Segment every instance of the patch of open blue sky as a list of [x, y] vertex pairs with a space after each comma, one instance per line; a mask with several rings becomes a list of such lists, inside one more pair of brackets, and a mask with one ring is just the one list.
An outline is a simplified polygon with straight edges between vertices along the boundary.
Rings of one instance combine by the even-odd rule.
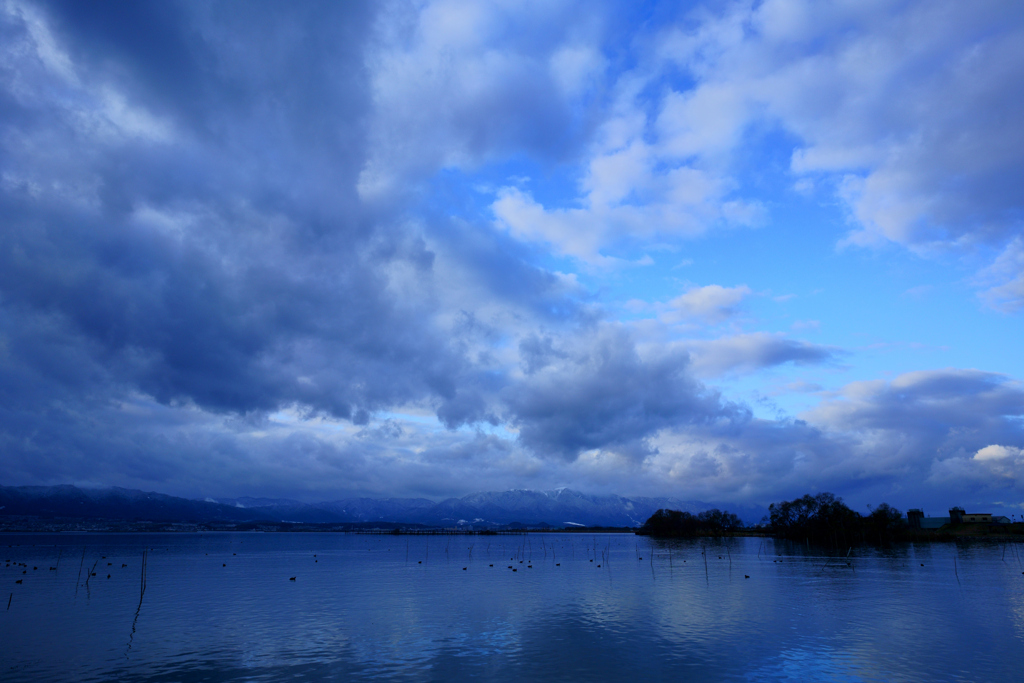
[[[612, 268], [590, 267], [571, 257], [559, 256], [538, 245], [524, 245], [532, 264], [547, 270], [572, 273], [612, 318], [628, 322], [648, 318], [654, 313], [625, 306], [628, 301], [666, 302], [694, 286], [748, 286], [754, 293], [743, 303], [737, 332], [769, 331], [838, 349], [841, 355], [824, 367], [792, 366], [762, 370], [751, 375], [713, 380], [714, 384], [747, 397], [773, 395], [773, 402], [791, 414], [817, 400], [804, 392], [788, 392], [778, 387], [800, 380], [833, 389], [852, 381], [892, 377], [900, 373], [942, 367], [974, 368], [1018, 377], [1024, 375], [1024, 355], [1015, 352], [1018, 318], [979, 306], [969, 267], [953, 256], [926, 258], [892, 245], [874, 249], [839, 245], [853, 227], [847, 210], [834, 199], [831, 182], [824, 178], [803, 192], [794, 187], [798, 179], [786, 167], [795, 145], [791, 136], [769, 135], [748, 150], [736, 194], [762, 203], [766, 209], [763, 225], [712, 230], [695, 237], [638, 246], [613, 253], [625, 261], [635, 263], [648, 256], [647, 265], [624, 265]], [[579, 206], [579, 182], [584, 170], [577, 166], [537, 162], [521, 156], [471, 170], [443, 169], [431, 181], [423, 202], [430, 210], [463, 219], [484, 229], [494, 218], [490, 208], [498, 188], [512, 185], [523, 188], [548, 209]], [[710, 339], [729, 332], [719, 326], [688, 326], [684, 336]], [[755, 412], [768, 415], [756, 399], [751, 405]]]

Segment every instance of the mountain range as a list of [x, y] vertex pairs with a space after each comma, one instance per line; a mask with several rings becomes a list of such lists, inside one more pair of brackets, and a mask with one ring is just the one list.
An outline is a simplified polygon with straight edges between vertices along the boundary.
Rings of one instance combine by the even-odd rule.
[[434, 526], [483, 528], [518, 523], [526, 525], [546, 524], [553, 527], [594, 526], [637, 527], [660, 508], [698, 512], [715, 507], [735, 513], [748, 524], [758, 522], [767, 511], [760, 506], [717, 504], [663, 497], [625, 497], [614, 495], [590, 495], [564, 488], [549, 491], [515, 490], [477, 493], [438, 502], [422, 498], [356, 498], [316, 503], [304, 503], [288, 499], [232, 498], [196, 500], [115, 487], [96, 489], [62, 485], [49, 487], [26, 486], [16, 487], [0, 486], [0, 516], [25, 516], [93, 519], [202, 522], [211, 521], [246, 522], [257, 521], [311, 523], [392, 522]]

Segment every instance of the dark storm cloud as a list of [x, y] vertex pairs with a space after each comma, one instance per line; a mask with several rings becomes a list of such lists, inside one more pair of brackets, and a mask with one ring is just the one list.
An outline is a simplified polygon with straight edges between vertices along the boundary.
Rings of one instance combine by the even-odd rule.
[[946, 369], [906, 373], [887, 383], [879, 381], [854, 383], [845, 388], [839, 398], [825, 402], [812, 412], [816, 420], [850, 430], [892, 430], [904, 435], [915, 435], [932, 440], [940, 438], [964, 439], [966, 444], [977, 439], [1020, 436], [1020, 423], [1013, 418], [1024, 414], [1024, 393], [1019, 385], [998, 374], [971, 370]]
[[[498, 397], [516, 383], [487, 357], [508, 331], [475, 311], [494, 302], [557, 327], [587, 319], [571, 286], [551, 273], [526, 265], [524, 246], [440, 217], [420, 231], [403, 226], [402, 206], [369, 208], [357, 195], [357, 179], [367, 160], [367, 119], [373, 107], [364, 57], [375, 14], [367, 5], [329, 3], [286, 9], [279, 5], [149, 3], [7, 5], [2, 28], [9, 48], [0, 70], [6, 105], [0, 115], [3, 183], [0, 195], [0, 306], [5, 476], [19, 480], [170, 482], [177, 467], [201, 477], [200, 459], [233, 473], [241, 452], [256, 446], [213, 415], [244, 416], [254, 430], [267, 413], [286, 408], [366, 423], [375, 411], [425, 399], [447, 427], [510, 420], [526, 427], [528, 445], [563, 452], [563, 438], [542, 439], [529, 389], [509, 409]], [[663, 401], [647, 396], [649, 418], [633, 418], [626, 436], [592, 423], [578, 428], [580, 444], [620, 444], [640, 440], [685, 399], [675, 390]], [[478, 286], [450, 327], [436, 322], [446, 304], [429, 292], [448, 286], [436, 272], [435, 255], [425, 237]], [[304, 463], [311, 452], [352, 464], [362, 449], [298, 436], [274, 440], [281, 462]], [[151, 398], [171, 409], [169, 416], [140, 418], [124, 406]]]
[[479, 164], [521, 151], [550, 161], [587, 148], [604, 62], [575, 6], [469, 13], [473, 6], [388, 4], [398, 37], [381, 38], [382, 5], [367, 3], [20, 3], [0, 1], [0, 477], [7, 483], [112, 483], [184, 494], [332, 497], [341, 490], [363, 495], [449, 495], [483, 488], [580, 482], [627, 493], [674, 485], [758, 501], [781, 490], [796, 496], [809, 487], [872, 486], [931, 473], [935, 453], [960, 467], [934, 470], [938, 477], [984, 465], [989, 486], [1015, 471], [1020, 447], [1020, 390], [1005, 378], [954, 371], [850, 388], [802, 420], [761, 421], [694, 378], [790, 363], [829, 363], [838, 351], [776, 335], [750, 334], [671, 347], [638, 343], [625, 326], [613, 324], [572, 277], [533, 266], [545, 256], [483, 220], [453, 218], [447, 206], [424, 208], [417, 199], [439, 167]]
[[723, 402], [717, 392], [709, 391], [687, 374], [689, 357], [683, 352], [645, 361], [638, 355], [634, 342], [625, 332], [615, 329], [593, 329], [576, 347], [566, 351], [557, 350], [534, 338], [526, 341], [528, 367], [534, 369], [528, 378], [506, 390], [506, 400], [514, 416], [512, 422], [519, 428], [521, 442], [537, 451], [554, 453], [571, 460], [587, 449], [605, 448], [637, 459], [651, 451], [645, 440], [660, 430], [749, 418], [747, 410]]
[[531, 375], [547, 367], [557, 360], [566, 359], [568, 354], [555, 348], [550, 336], [541, 337], [535, 334], [530, 334], [519, 341], [519, 354], [524, 371], [527, 375]]
[[941, 501], [943, 496], [975, 496], [986, 491], [1018, 491], [1024, 479], [1024, 463], [1013, 463], [1012, 470], [994, 474], [990, 462], [976, 454], [991, 445], [1012, 450], [1024, 448], [1024, 391], [1019, 383], [1001, 375], [974, 370], [946, 369], [907, 373], [890, 381], [858, 382], [848, 385], [839, 394], [806, 413], [805, 418], [843, 447], [844, 456], [833, 456], [827, 468], [834, 477], [850, 486], [896, 491], [926, 501]]
[[[405, 310], [387, 292], [383, 266], [400, 260], [429, 275], [432, 256], [414, 240], [372, 226], [354, 196], [354, 182], [363, 161], [362, 126], [368, 104], [361, 55], [370, 15], [365, 6], [332, 4], [282, 14], [280, 6], [216, 5], [202, 8], [166, 3], [118, 3], [86, 9], [78, 3], [54, 4], [43, 12], [76, 71], [62, 82], [77, 98], [69, 101], [24, 92], [1, 120], [10, 153], [4, 169], [9, 177], [0, 200], [6, 226], [0, 240], [0, 283], [11, 324], [23, 329], [40, 315], [63, 327], [63, 338], [94, 358], [115, 379], [164, 401], [193, 402], [208, 409], [232, 411], [269, 410], [292, 401], [342, 417], [352, 417], [445, 384], [457, 361], [425, 322], [425, 311]], [[109, 88], [171, 130], [161, 136], [100, 134], [82, 119], [107, 116], [89, 94]], [[26, 358], [43, 374], [51, 373], [49, 357]], [[28, 24], [7, 28], [31, 44]], [[59, 190], [78, 187], [79, 197]]]
[[858, 508], [883, 501], [942, 509], [956, 502], [985, 504], [1019, 497], [1024, 487], [1024, 388], [1006, 376], [972, 370], [947, 369], [903, 374], [890, 381], [853, 382], [796, 419], [722, 419], [666, 430], [650, 441], [658, 450], [646, 459], [650, 476], [686, 487], [696, 497], [769, 502], [820, 491], [839, 491]]
[[[198, 4], [175, 2], [104, 2], [87, 4], [67, 1], [44, 3], [46, 19], [74, 65], [94, 77], [105, 77], [159, 115], [167, 115], [214, 147], [246, 146], [250, 162], [260, 161], [260, 148], [271, 150], [278, 163], [298, 162], [280, 156], [291, 154], [304, 158], [312, 152], [348, 152], [348, 162], [321, 167], [321, 171], [356, 173], [363, 140], [361, 133], [367, 102], [367, 75], [361, 59], [374, 15], [369, 2], [310, 2], [288, 8], [272, 2], [219, 2]], [[262, 141], [249, 137], [256, 128], [272, 136]]]

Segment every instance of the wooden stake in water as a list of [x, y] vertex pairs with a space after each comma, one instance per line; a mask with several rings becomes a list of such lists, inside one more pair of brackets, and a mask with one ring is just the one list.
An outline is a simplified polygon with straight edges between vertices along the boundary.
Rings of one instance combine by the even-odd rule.
[[98, 563], [98, 558], [94, 563], [90, 570], [87, 574], [87, 578], [85, 584], [85, 588], [86, 586], [88, 592], [91, 576], [95, 573], [95, 569]]
[[80, 577], [84, 564], [84, 560], [86, 549], [84, 546], [81, 560], [80, 565], [80, 569], [76, 580], [76, 584], [75, 597], [77, 597], [77, 594], [80, 583]]
[[148, 551], [143, 551], [140, 585], [140, 599], [133, 621], [130, 637], [125, 651], [126, 659], [128, 659], [128, 653], [131, 648], [141, 608], [146, 587], [148, 556]]
[[148, 551], [144, 550], [143, 555], [141, 572], [140, 593], [140, 606], [145, 592], [147, 581]]

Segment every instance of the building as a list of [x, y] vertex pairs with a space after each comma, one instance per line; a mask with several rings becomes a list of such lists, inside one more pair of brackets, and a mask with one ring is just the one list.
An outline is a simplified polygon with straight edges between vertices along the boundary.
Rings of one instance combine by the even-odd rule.
[[955, 507], [950, 509], [950, 520], [955, 524], [1007, 524], [1012, 522], [1007, 517], [990, 513], [967, 513], [962, 507]]
[[959, 524], [963, 523], [963, 517], [965, 513], [964, 509], [960, 507], [954, 507], [949, 510], [949, 517], [950, 523], [955, 524]]
[[993, 515], [990, 513], [964, 513], [962, 516], [962, 523], [993, 523]]
[[921, 530], [937, 530], [944, 526], [948, 525], [950, 522], [950, 517], [924, 517], [921, 521]]
[[950, 524], [1008, 524], [1013, 523], [1009, 518], [991, 513], [968, 513], [961, 507], [954, 507], [949, 510], [949, 517], [925, 517], [923, 509], [911, 509], [907, 511], [907, 521], [909, 529], [918, 530], [936, 530]]
[[925, 517], [923, 509], [911, 509], [907, 511], [908, 524], [909, 528], [916, 530], [936, 530], [950, 523], [950, 517]]
[[1004, 516], [999, 515], [995, 515], [991, 513], [964, 513], [962, 517], [962, 522], [967, 523], [1007, 524], [1011, 523], [1010, 519]]

